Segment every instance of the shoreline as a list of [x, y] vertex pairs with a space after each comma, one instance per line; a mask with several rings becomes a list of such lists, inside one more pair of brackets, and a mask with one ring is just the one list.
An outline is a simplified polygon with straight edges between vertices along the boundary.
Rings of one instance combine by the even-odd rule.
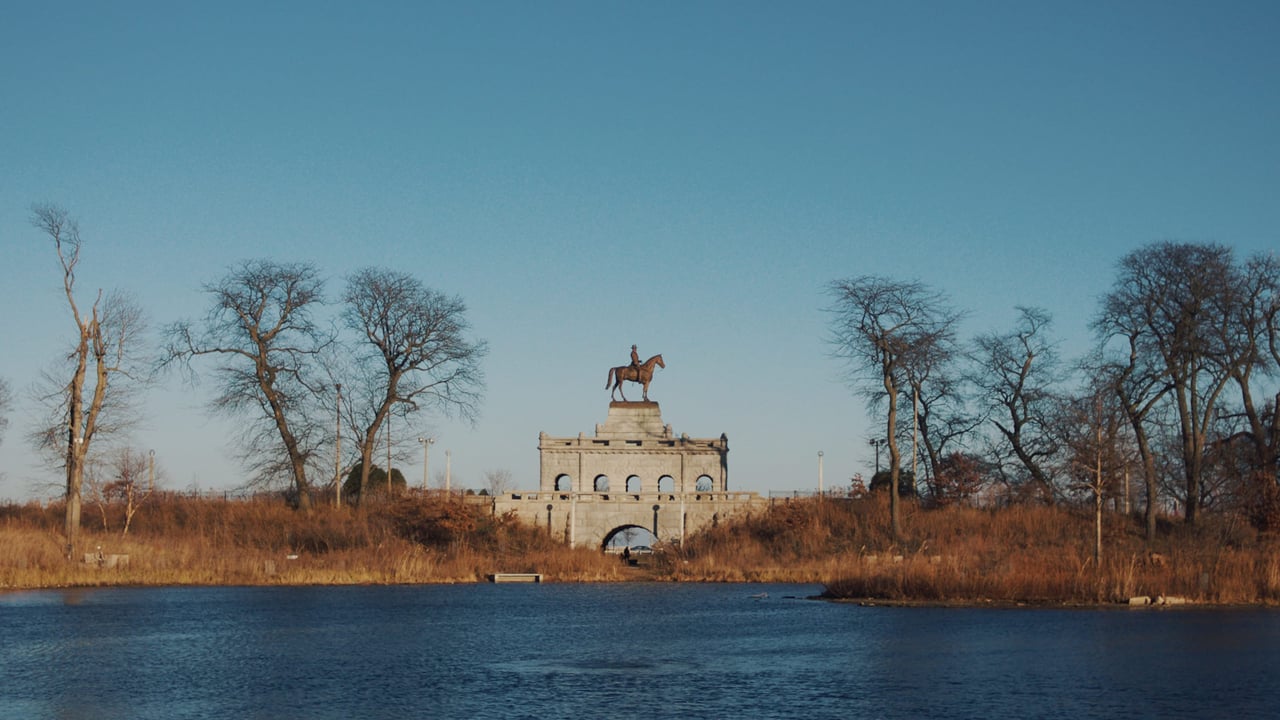
[[[832, 597], [824, 593], [792, 598], [871, 608], [970, 609], [1012, 610], [1111, 610], [1142, 611], [1233, 610], [1278, 609], [1280, 604], [1269, 602], [1258, 603], [1195, 601], [1179, 598], [1172, 602], [1152, 602], [1136, 604], [1125, 601], [1033, 600], [1002, 600], [987, 598], [935, 600], [906, 598]], [[370, 582], [337, 583], [331, 582], [257, 583], [248, 582], [202, 583], [161, 582], [157, 583], [107, 583], [0, 587], [0, 596], [45, 592], [66, 592], [121, 589], [266, 588], [318, 588], [489, 585], [491, 581], [443, 579], [434, 581]], [[754, 581], [703, 579], [675, 579], [651, 576], [643, 578], [604, 580], [580, 579], [545, 580], [538, 584], [549, 585], [697, 584], [716, 585], [738, 584], [758, 586], [771, 585], [815, 585], [826, 588], [821, 581]]]
[[494, 516], [466, 503], [411, 497], [360, 508], [317, 508], [304, 514], [269, 500], [224, 501], [166, 495], [147, 505], [126, 535], [110, 514], [82, 527], [75, 562], [68, 559], [57, 506], [0, 507], [0, 592], [109, 587], [227, 587], [479, 584], [491, 573], [540, 573], [550, 583], [794, 583], [821, 587], [824, 599], [873, 606], [930, 607], [1170, 608], [1161, 598], [1189, 607], [1280, 607], [1280, 538], [1226, 518], [1210, 518], [1195, 527], [1171, 525], [1154, 541], [1145, 541], [1138, 516], [1107, 516], [1106, 545], [1100, 561], [1091, 518], [1066, 507], [1041, 507], [908, 509], [905, 519], [911, 535], [894, 543], [885, 535], [883, 497], [840, 503], [799, 500], [776, 503], [763, 512], [671, 542], [632, 565], [595, 547], [571, 547], [565, 538], [506, 516]]

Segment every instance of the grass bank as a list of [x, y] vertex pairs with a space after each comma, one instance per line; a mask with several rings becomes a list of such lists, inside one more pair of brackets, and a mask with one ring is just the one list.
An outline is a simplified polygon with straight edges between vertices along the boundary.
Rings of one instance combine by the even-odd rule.
[[1091, 514], [1068, 507], [1018, 506], [994, 509], [955, 507], [926, 510], [909, 506], [904, 512], [904, 541], [894, 544], [887, 533], [887, 497], [874, 497], [857, 501], [803, 500], [774, 505], [767, 513], [693, 537], [668, 563], [667, 571], [675, 578], [728, 580], [813, 581], [824, 583], [831, 598], [896, 602], [1038, 604], [1090, 604], [1124, 602], [1139, 597], [1206, 604], [1280, 604], [1280, 546], [1275, 537], [1256, 533], [1242, 517], [1206, 516], [1193, 528], [1176, 521], [1162, 522], [1159, 538], [1152, 544], [1144, 542], [1141, 517], [1118, 514], [1105, 515], [1102, 562], [1094, 560], [1094, 526]]
[[[593, 548], [571, 549], [510, 517], [492, 517], [488, 505], [416, 495], [354, 508], [318, 507], [309, 512], [294, 511], [277, 499], [227, 500], [167, 495], [153, 499], [135, 515], [129, 533], [122, 536], [123, 508], [86, 506], [81, 543], [74, 562], [64, 558], [61, 505], [0, 505], [0, 589], [119, 585], [214, 585], [452, 583], [479, 582], [492, 572], [538, 572], [552, 582], [609, 582], [639, 580], [717, 582], [790, 582], [823, 584], [829, 597], [883, 602], [1111, 604], [1139, 596], [1177, 598], [1200, 604], [1280, 604], [1280, 543], [1232, 516], [1206, 516], [1195, 528], [1167, 521], [1153, 545], [1143, 542], [1140, 517], [1115, 514], [1105, 516], [1103, 561], [1094, 562], [1092, 516], [1067, 507], [905, 509], [901, 543], [888, 539], [886, 498], [875, 496], [859, 500], [799, 499], [775, 502], [767, 511], [687, 537], [683, 545], [667, 545], [635, 569]], [[82, 562], [85, 553], [128, 556], [128, 565], [108, 567]]]
[[[590, 550], [571, 549], [509, 518], [493, 517], [484, 506], [433, 498], [412, 497], [355, 508], [318, 507], [309, 512], [294, 511], [277, 499], [227, 500], [188, 497], [172, 494], [155, 499], [136, 514], [127, 535], [122, 535], [123, 509], [106, 507], [105, 521], [100, 509], [86, 505], [81, 540], [72, 561], [65, 559], [61, 504], [0, 506], [0, 589], [120, 585], [254, 585], [456, 583], [476, 582], [495, 572], [541, 572], [549, 581], [617, 581], [627, 576], [617, 561]], [[85, 553], [128, 556], [127, 566], [107, 567], [83, 562]]]

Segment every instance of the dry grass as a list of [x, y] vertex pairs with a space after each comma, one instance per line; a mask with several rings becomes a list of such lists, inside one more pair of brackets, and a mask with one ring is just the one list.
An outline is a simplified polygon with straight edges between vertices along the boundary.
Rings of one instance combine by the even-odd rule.
[[122, 536], [109, 508], [107, 530], [103, 530], [100, 514], [86, 512], [77, 561], [87, 553], [129, 556], [127, 566], [108, 568], [65, 559], [60, 506], [0, 506], [0, 588], [31, 588], [112, 585], [256, 585], [434, 583], [477, 582], [494, 572], [540, 572], [550, 581], [605, 581], [625, 579], [618, 561], [589, 550], [572, 550], [509, 518], [492, 518], [485, 507], [440, 499], [409, 498], [363, 509], [321, 507], [306, 513], [294, 511], [275, 499], [226, 501], [168, 495], [147, 506], [135, 518], [128, 536]]
[[488, 505], [415, 496], [361, 508], [318, 507], [307, 513], [292, 510], [277, 500], [214, 500], [165, 495], [140, 511], [127, 538], [120, 535], [119, 508], [107, 508], [107, 531], [96, 508], [87, 508], [79, 553], [128, 554], [128, 567], [105, 568], [64, 559], [60, 505], [0, 505], [0, 589], [109, 585], [240, 584], [353, 584], [478, 582], [492, 572], [539, 572], [552, 582], [608, 582], [630, 580], [824, 583], [832, 597], [911, 602], [1089, 603], [1122, 601], [1135, 596], [1175, 596], [1201, 603], [1280, 604], [1280, 545], [1274, 537], [1253, 532], [1246, 521], [1211, 515], [1192, 529], [1177, 522], [1163, 523], [1159, 539], [1149, 547], [1142, 539], [1140, 518], [1107, 515], [1103, 563], [1094, 563], [1092, 517], [1065, 507], [1017, 506], [995, 510], [952, 507], [936, 510], [904, 509], [905, 540], [897, 545], [888, 539], [886, 498], [878, 496], [856, 501], [796, 500], [776, 503], [766, 512], [690, 536], [683, 545], [665, 548], [636, 570], [594, 549], [571, 549], [510, 517], [492, 517]]
[[1161, 536], [1150, 547], [1143, 541], [1140, 518], [1110, 515], [1105, 518], [1103, 562], [1094, 562], [1092, 517], [1063, 507], [1019, 506], [990, 510], [956, 507], [933, 510], [907, 509], [904, 519], [906, 538], [896, 545], [888, 539], [886, 498], [875, 497], [859, 501], [797, 500], [776, 504], [766, 513], [699, 534], [665, 558], [665, 574], [679, 580], [822, 582], [831, 597], [885, 601], [953, 603], [1120, 603], [1136, 596], [1184, 598], [1197, 603], [1234, 604], [1280, 604], [1280, 544], [1273, 537], [1256, 534], [1242, 520], [1226, 517], [1207, 517], [1195, 528], [1166, 523]]

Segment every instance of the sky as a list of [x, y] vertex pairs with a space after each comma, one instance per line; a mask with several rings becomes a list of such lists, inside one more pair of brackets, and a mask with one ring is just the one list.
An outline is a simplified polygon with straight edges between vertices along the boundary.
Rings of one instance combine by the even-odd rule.
[[[729, 438], [729, 487], [764, 492], [816, 489], [820, 450], [826, 488], [872, 472], [878, 421], [849, 387], [828, 343], [830, 282], [867, 273], [922, 282], [944, 292], [965, 316], [961, 336], [1012, 328], [1019, 304], [1048, 309], [1067, 358], [1085, 351], [1090, 320], [1124, 253], [1159, 240], [1222, 243], [1243, 255], [1280, 249], [1280, 4], [1272, 2], [476, 2], [59, 2], [7, 4], [0, 30], [0, 370], [18, 396], [0, 450], [0, 500], [45, 499], [59, 493], [60, 475], [33, 453], [26, 438], [37, 412], [28, 390], [75, 337], [51, 243], [29, 224], [33, 202], [56, 202], [78, 218], [84, 245], [76, 285], [83, 303], [100, 288], [132, 291], [156, 326], [202, 316], [209, 302], [200, 289], [244, 259], [314, 263], [335, 300], [349, 272], [368, 265], [400, 270], [465, 301], [475, 337], [488, 342], [482, 412], [474, 424], [432, 413], [391, 431], [396, 438], [436, 437], [429, 464], [434, 477], [449, 453], [453, 486], [482, 488], [486, 471], [508, 470], [519, 489], [538, 487], [538, 435], [591, 434], [608, 411], [607, 369], [628, 362], [630, 346], [666, 359], [649, 391], [676, 434]], [[246, 479], [232, 444], [235, 421], [206, 411], [211, 388], [171, 377], [147, 392], [132, 446], [153, 450], [170, 489], [233, 490]], [[399, 466], [412, 483], [422, 475], [421, 451], [410, 441]]]

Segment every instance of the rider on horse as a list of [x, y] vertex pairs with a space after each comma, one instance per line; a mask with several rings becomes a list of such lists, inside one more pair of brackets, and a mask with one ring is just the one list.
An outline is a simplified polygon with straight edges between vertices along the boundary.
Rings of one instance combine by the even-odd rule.
[[[656, 355], [643, 362], [640, 361], [636, 345], [632, 344], [631, 349], [631, 364], [610, 368], [606, 385], [607, 389], [611, 387], [614, 395], [621, 393], [621, 386], [624, 381], [634, 382], [643, 386], [643, 399], [648, 402], [648, 388], [653, 376], [654, 366], [665, 368], [665, 364], [661, 355]], [[621, 398], [626, 401], [625, 394]]]

